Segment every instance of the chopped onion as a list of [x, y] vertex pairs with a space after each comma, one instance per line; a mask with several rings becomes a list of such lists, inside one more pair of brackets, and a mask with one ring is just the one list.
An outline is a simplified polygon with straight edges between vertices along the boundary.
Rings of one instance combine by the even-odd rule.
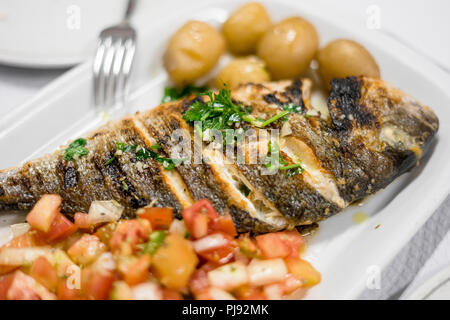
[[283, 297], [283, 289], [280, 284], [272, 284], [264, 287], [264, 293], [267, 299], [270, 300], [281, 300]]
[[51, 249], [48, 247], [34, 247], [32, 248], [3, 248], [0, 252], [0, 265], [19, 266], [31, 263], [39, 257], [42, 256], [51, 257]]
[[124, 210], [124, 207], [120, 205], [117, 201], [113, 200], [107, 201], [93, 201], [90, 207], [88, 214], [89, 223], [93, 225], [106, 222], [111, 222], [119, 220]]
[[132, 288], [133, 296], [135, 300], [162, 300], [163, 296], [162, 292], [159, 286], [156, 284], [152, 282], [147, 282], [135, 286]]
[[198, 252], [203, 252], [216, 248], [227, 245], [228, 241], [222, 234], [218, 233], [217, 234], [213, 234], [208, 236], [206, 236], [198, 240], [194, 241], [193, 246], [195, 251]]
[[248, 278], [247, 269], [246, 265], [241, 262], [235, 262], [224, 265], [213, 270], [208, 272], [208, 276], [209, 282], [213, 287], [219, 288], [225, 290], [232, 290], [248, 283]]
[[292, 133], [291, 125], [290, 125], [289, 121], [286, 121], [282, 127], [281, 130], [280, 134], [281, 136], [282, 137], [291, 135]]
[[182, 220], [174, 219], [171, 224], [169, 228], [169, 233], [172, 234], [178, 234], [184, 237], [185, 237], [187, 230], [187, 229], [183, 221]]
[[250, 282], [251, 285], [259, 286], [273, 283], [278, 282], [283, 280], [287, 274], [287, 268], [285, 262], [281, 258], [275, 259], [263, 260], [253, 259], [248, 266], [248, 270]]
[[102, 253], [99, 257], [94, 263], [94, 268], [98, 269], [99, 270], [113, 270], [116, 268], [116, 264], [112, 254], [111, 252], [104, 252], [106, 253]]
[[27, 232], [30, 230], [30, 225], [27, 223], [18, 223], [10, 226], [11, 230], [12, 233], [14, 238], [26, 233]]

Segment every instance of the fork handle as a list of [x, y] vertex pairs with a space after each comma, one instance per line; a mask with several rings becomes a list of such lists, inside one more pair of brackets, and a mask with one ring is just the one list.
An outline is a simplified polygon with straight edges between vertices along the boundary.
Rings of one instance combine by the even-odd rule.
[[136, 0], [129, 0], [127, 6], [127, 7], [124, 18], [125, 21], [129, 20], [129, 19], [133, 12], [136, 4]]

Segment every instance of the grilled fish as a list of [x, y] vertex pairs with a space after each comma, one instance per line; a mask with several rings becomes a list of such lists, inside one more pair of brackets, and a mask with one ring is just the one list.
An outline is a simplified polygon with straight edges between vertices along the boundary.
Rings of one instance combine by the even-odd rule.
[[[149, 111], [133, 115], [107, 124], [86, 137], [88, 154], [73, 160], [66, 160], [62, 149], [52, 154], [16, 167], [0, 171], [0, 210], [19, 209], [30, 209], [43, 194], [52, 193], [60, 194], [63, 199], [62, 210], [69, 215], [79, 211], [86, 212], [92, 201], [114, 199], [125, 207], [125, 215], [132, 216], [136, 209], [150, 204], [162, 207], [173, 207], [176, 215], [199, 199], [208, 198], [220, 213], [230, 213], [239, 231], [259, 233], [288, 229], [317, 222], [337, 213], [346, 207], [386, 186], [395, 178], [413, 168], [428, 150], [439, 126], [438, 120], [432, 110], [408, 95], [381, 80], [364, 77], [351, 77], [332, 81], [328, 104], [328, 114], [318, 112], [310, 102], [311, 80], [305, 79], [242, 85], [231, 93], [234, 102], [251, 107], [253, 117], [267, 118], [276, 115], [289, 103], [298, 106], [297, 112], [290, 113], [285, 121], [277, 121], [270, 126], [281, 131], [279, 141], [280, 155], [285, 164], [301, 163], [303, 172], [289, 177], [279, 170], [269, 175], [263, 174], [265, 163], [247, 161], [239, 162], [231, 161], [225, 151], [212, 148], [201, 148], [202, 162], [183, 162], [173, 170], [167, 170], [165, 163], [154, 158], [138, 159], [135, 153], [125, 152], [117, 155], [116, 142], [149, 148], [155, 145], [161, 146], [156, 152], [161, 160], [169, 157], [173, 149], [179, 147], [181, 137], [174, 139], [173, 133], [181, 129], [186, 134], [192, 151], [197, 147], [193, 128], [183, 118], [183, 114], [197, 101], [206, 101], [207, 96], [189, 97], [177, 102], [163, 104]], [[267, 140], [259, 139], [255, 142], [258, 150], [267, 149]], [[245, 148], [243, 156], [246, 161], [251, 158], [250, 148]], [[254, 130], [259, 134], [260, 129], [244, 124], [245, 128]]]

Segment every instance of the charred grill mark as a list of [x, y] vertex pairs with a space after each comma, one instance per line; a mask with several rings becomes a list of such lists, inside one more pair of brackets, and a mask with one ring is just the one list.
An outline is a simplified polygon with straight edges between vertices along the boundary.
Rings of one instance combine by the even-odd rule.
[[[162, 178], [160, 166], [155, 160], [151, 159], [137, 161], [135, 154], [125, 153], [118, 158], [118, 163], [120, 167], [122, 174], [128, 177], [121, 183], [126, 183], [126, 189], [131, 192], [131, 197], [132, 204], [136, 207], [142, 207], [156, 199], [156, 206], [169, 207], [174, 208], [175, 213], [181, 213], [181, 207], [176, 198], [165, 184]], [[133, 145], [150, 148], [151, 146], [146, 144], [144, 137], [140, 136], [139, 131], [132, 120], [128, 120], [127, 122], [123, 122], [116, 130], [118, 139], [128, 144]], [[139, 162], [140, 170], [137, 168]]]
[[73, 167], [66, 167], [68, 168], [62, 170], [64, 170], [64, 188], [67, 189], [73, 188], [77, 186], [78, 181], [78, 177], [77, 172]]
[[333, 79], [331, 82], [331, 91], [328, 100], [328, 105], [333, 123], [335, 127], [338, 131], [349, 131], [352, 127], [354, 122], [361, 126], [371, 126], [376, 125], [376, 118], [365, 105], [360, 104], [360, 96], [362, 81], [355, 77], [349, 77], [344, 79]]
[[281, 106], [284, 104], [275, 96], [276, 95], [271, 93], [263, 96], [264, 101], [265, 101], [270, 104], [275, 104], [279, 106]]
[[298, 175], [288, 178], [282, 172], [278, 171], [271, 175], [263, 175], [259, 172], [262, 170], [261, 165], [247, 165], [241, 164], [237, 166], [255, 188], [259, 191], [287, 218], [291, 221], [297, 224], [308, 224], [315, 221], [314, 217], [326, 217], [339, 211], [337, 206], [324, 199], [320, 194], [305, 183], [302, 176]]
[[202, 96], [195, 96], [194, 98], [190, 97], [183, 99], [181, 103], [182, 104], [181, 108], [181, 112], [184, 114], [195, 102], [204, 102], [204, 97]]
[[[239, 232], [246, 232], [250, 231], [261, 232], [267, 232], [273, 230], [270, 225], [251, 217], [248, 212], [236, 206], [224, 190], [221, 189], [220, 184], [215, 178], [208, 164], [204, 163], [198, 164], [182, 163], [176, 169], [183, 179], [194, 200], [198, 200], [206, 198], [210, 200], [216, 209], [221, 213], [229, 212], [235, 221], [236, 227]], [[177, 129], [188, 129], [191, 136], [191, 148], [194, 149], [192, 133], [187, 124], [178, 116], [171, 112], [174, 109], [165, 108], [164, 110], [158, 109], [147, 115], [143, 120], [144, 124], [153, 137], [159, 140], [166, 154], [170, 154], [172, 149], [177, 143], [171, 139], [172, 132]]]
[[292, 84], [287, 87], [285, 91], [282, 92], [283, 96], [287, 98], [289, 102], [297, 105], [301, 107], [302, 111], [304, 111], [305, 107], [303, 100], [302, 93], [302, 81], [299, 79], [295, 79], [292, 83]]

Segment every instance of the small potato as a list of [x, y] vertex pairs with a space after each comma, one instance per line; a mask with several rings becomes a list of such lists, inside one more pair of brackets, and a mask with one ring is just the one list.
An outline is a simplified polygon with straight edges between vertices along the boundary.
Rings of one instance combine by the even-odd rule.
[[254, 2], [252, 3], [248, 3], [241, 7], [233, 13], [230, 16], [225, 22], [222, 30], [228, 45], [230, 51], [236, 54], [249, 54], [255, 52], [258, 42], [262, 36], [271, 26], [271, 20], [265, 8], [260, 3]]
[[314, 26], [306, 20], [300, 17], [292, 17], [282, 21], [267, 31], [261, 39], [258, 48], [257, 55], [266, 62], [268, 68], [274, 79], [280, 79], [293, 78], [297, 77], [307, 69], [317, 50], [319, 41], [317, 32]]
[[218, 76], [216, 80], [216, 86], [220, 88], [225, 85], [230, 89], [236, 88], [240, 84], [251, 82], [257, 83], [261, 82], [270, 81], [270, 75], [265, 67], [264, 62], [259, 59], [255, 57], [249, 57], [245, 58], [238, 58], [234, 60], [222, 69]]
[[325, 85], [329, 88], [330, 82], [333, 78], [343, 78], [349, 76], [359, 76], [363, 75], [378, 78], [380, 77], [380, 73], [378, 65], [373, 57], [365, 48], [355, 41], [341, 39], [343, 40], [336, 40], [331, 42], [318, 52], [317, 58], [319, 65], [319, 72]]
[[198, 21], [189, 21], [178, 30], [171, 38], [163, 58], [165, 67], [171, 79], [176, 85], [183, 86], [190, 84], [210, 71], [215, 65], [225, 50], [225, 41], [222, 35], [216, 30], [206, 23]]

